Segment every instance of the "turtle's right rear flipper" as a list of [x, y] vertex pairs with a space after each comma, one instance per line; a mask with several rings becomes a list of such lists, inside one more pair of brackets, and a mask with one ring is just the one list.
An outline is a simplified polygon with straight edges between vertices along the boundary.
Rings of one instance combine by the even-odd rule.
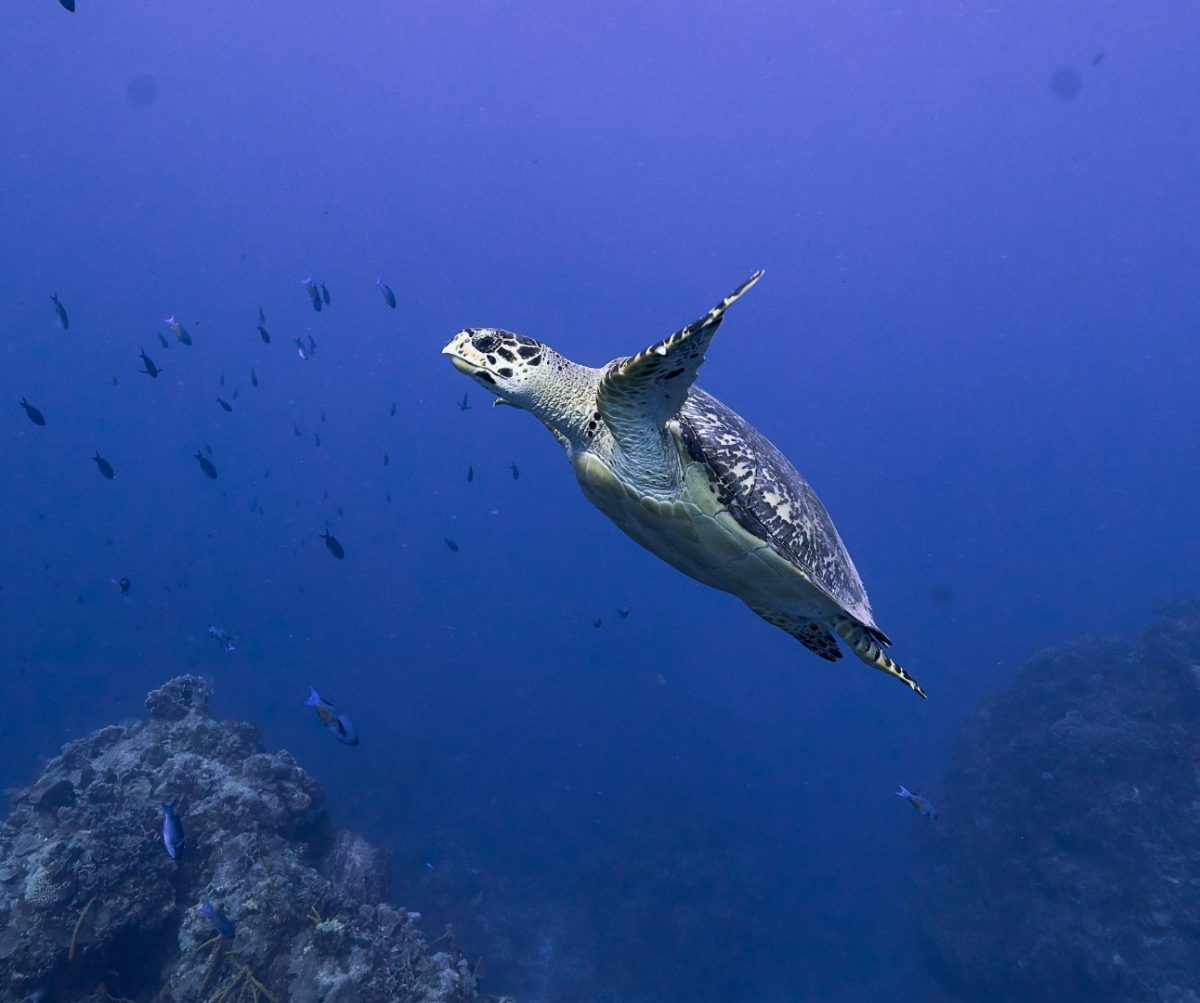
[[769, 623], [787, 632], [820, 657], [832, 662], [842, 658], [843, 654], [836, 640], [824, 624], [814, 620], [789, 616], [772, 610], [750, 607], [754, 612]]

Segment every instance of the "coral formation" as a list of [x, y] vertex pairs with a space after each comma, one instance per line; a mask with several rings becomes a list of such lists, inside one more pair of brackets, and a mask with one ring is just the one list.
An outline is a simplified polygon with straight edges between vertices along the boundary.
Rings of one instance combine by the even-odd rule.
[[[174, 679], [146, 699], [150, 721], [106, 728], [66, 746], [29, 788], [15, 795], [12, 815], [0, 825], [0, 1003], [129, 1000], [163, 1003], [466, 1003], [482, 1001], [471, 966], [455, 949], [433, 951], [414, 924], [419, 915], [387, 904], [388, 870], [384, 856], [352, 833], [335, 830], [324, 811], [322, 790], [285, 752], [266, 753], [251, 724], [215, 721], [208, 712], [210, 688], [196, 676]], [[161, 802], [177, 801], [187, 838], [177, 860], [163, 847]], [[234, 941], [218, 937], [198, 906], [210, 900], [237, 925]]]
[[933, 975], [954, 999], [1150, 1000], [1177, 1003], [1200, 1002], [1200, 852], [1196, 839], [1200, 818], [1200, 602], [1165, 610], [1135, 645], [1098, 640], [1040, 654], [1020, 670], [1010, 687], [993, 698], [966, 723], [957, 743], [954, 768], [932, 795], [943, 811], [938, 825], [923, 827], [932, 860], [919, 908]]

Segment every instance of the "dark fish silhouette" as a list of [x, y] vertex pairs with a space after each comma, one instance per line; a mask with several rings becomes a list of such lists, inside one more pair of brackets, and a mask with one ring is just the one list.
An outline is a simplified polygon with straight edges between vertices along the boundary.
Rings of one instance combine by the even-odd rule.
[[138, 371], [147, 375], [152, 378], [156, 378], [163, 371], [157, 367], [148, 355], [144, 351], [144, 349], [139, 348], [141, 358], [145, 367]]
[[99, 470], [103, 477], [110, 480], [114, 478], [115, 473], [108, 461], [101, 457], [97, 450], [92, 460], [97, 464]]
[[464, 412], [470, 408], [468, 400], [468, 396], [465, 392], [462, 401], [458, 402], [458, 406], [460, 411]]
[[1097, 53], [1092, 57], [1090, 65], [1094, 67], [1099, 65], [1103, 61], [1105, 54], [1103, 51]]
[[322, 308], [322, 300], [321, 295], [316, 285], [310, 277], [302, 281], [310, 297], [310, 300], [315, 311], [320, 312]]
[[473, 470], [473, 466], [469, 464], [467, 475], [467, 482], [470, 483], [472, 482], [474, 477]]
[[301, 431], [298, 426], [294, 421], [293, 423], [293, 429], [295, 437], [299, 437], [302, 435]]
[[259, 320], [260, 324], [265, 324], [265, 314], [262, 308], [260, 307], [258, 312]]
[[392, 402], [390, 410], [390, 415], [395, 417], [396, 411], [397, 406], [396, 402]]
[[630, 610], [622, 607], [617, 609], [621, 617], [626, 618], [630, 615]]
[[389, 454], [385, 452], [383, 459], [383, 466], [388, 466], [390, 461]]
[[64, 330], [69, 328], [69, 319], [66, 311], [56, 294], [52, 294], [51, 298], [54, 304], [56, 313], [60, 324]]
[[326, 421], [326, 414], [323, 410], [321, 413], [320, 411], [320, 419], [321, 423], [325, 423]]
[[396, 298], [392, 289], [380, 279], [377, 279], [376, 284], [380, 289], [385, 301], [390, 308], [396, 308]]
[[514, 480], [518, 480], [520, 475], [519, 470], [515, 462], [510, 465], [512, 476]]
[[319, 433], [314, 432], [314, 439], [316, 447], [320, 447], [321, 441]]
[[211, 446], [205, 441], [204, 446], [205, 450], [209, 456], [213, 455], [213, 450]]
[[63, 8], [70, 12], [74, 12], [76, 8], [75, 5], [75, 0], [58, 0]]
[[344, 549], [340, 542], [330, 534], [327, 528], [321, 535], [330, 553], [339, 560], [344, 559], [345, 555]]
[[302, 339], [296, 337], [295, 342], [297, 349], [297, 353], [302, 360], [307, 358]]
[[321, 297], [325, 305], [330, 305], [330, 295], [324, 283], [320, 283], [320, 289]]
[[130, 579], [126, 577], [122, 577], [121, 579], [115, 581], [123, 596], [128, 596], [130, 592], [132, 583]]
[[386, 491], [386, 501], [389, 506], [392, 502], [392, 498], [389, 487]]
[[458, 544], [453, 540], [449, 538], [444, 538], [444, 541], [448, 548], [453, 552], [458, 552], [459, 548]]
[[316, 347], [315, 340], [311, 334], [308, 336], [309, 350], [309, 355], [316, 355]]
[[224, 411], [229, 412], [233, 410], [231, 404], [223, 399], [219, 395], [215, 399]]
[[271, 339], [267, 330], [263, 324], [259, 324], [257, 329], [263, 342], [269, 344]]
[[43, 426], [46, 424], [44, 416], [38, 409], [31, 405], [23, 398], [19, 404], [25, 411], [30, 420], [36, 425]]
[[211, 479], [217, 479], [217, 471], [213, 463], [198, 450], [194, 454], [201, 468], [205, 475]]
[[161, 344], [164, 349], [169, 349], [170, 344], [166, 337], [160, 333], [158, 333], [157, 336]]
[[596, 628], [600, 628], [602, 625], [602, 619], [598, 617], [593, 620], [593, 626]]
[[256, 373], [252, 368], [250, 376], [251, 382], [253, 387], [258, 387], [258, 379]]

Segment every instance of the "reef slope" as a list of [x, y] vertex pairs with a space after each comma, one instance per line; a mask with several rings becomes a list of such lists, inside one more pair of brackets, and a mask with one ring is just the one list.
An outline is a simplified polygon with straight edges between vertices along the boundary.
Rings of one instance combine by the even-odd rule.
[[[207, 709], [211, 691], [201, 678], [185, 675], [147, 696], [148, 721], [109, 727], [64, 747], [31, 786], [15, 795], [12, 814], [0, 825], [0, 1003], [86, 1003], [117, 998], [162, 1003], [235, 1003], [240, 1000], [282, 1003], [465, 1003], [481, 1000], [471, 968], [453, 947], [434, 953], [414, 924], [418, 916], [384, 903], [390, 881], [385, 857], [351, 832], [334, 830], [324, 810], [322, 790], [286, 752], [265, 753], [252, 724], [214, 721]], [[163, 846], [161, 801], [177, 801], [187, 837], [182, 852], [173, 860]], [[219, 939], [198, 906], [209, 899], [237, 925], [234, 941]]]

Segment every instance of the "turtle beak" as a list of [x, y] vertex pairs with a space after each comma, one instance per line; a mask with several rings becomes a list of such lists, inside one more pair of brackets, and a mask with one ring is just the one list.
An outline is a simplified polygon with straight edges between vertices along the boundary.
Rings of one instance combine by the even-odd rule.
[[450, 355], [450, 360], [452, 364], [458, 371], [468, 375], [473, 375], [476, 371], [476, 367], [459, 356], [452, 353], [450, 349], [446, 348], [442, 353]]

